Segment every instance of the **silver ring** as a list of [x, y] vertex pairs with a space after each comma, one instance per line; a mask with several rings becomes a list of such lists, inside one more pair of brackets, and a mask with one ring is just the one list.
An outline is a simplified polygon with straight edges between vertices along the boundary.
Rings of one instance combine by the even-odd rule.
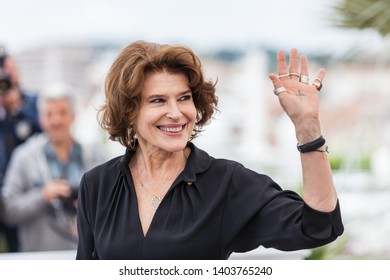
[[285, 77], [289, 77], [289, 74], [287, 73], [285, 74], [279, 75], [278, 77], [279, 79]]
[[305, 75], [300, 75], [299, 82], [305, 83], [308, 84], [309, 82], [309, 76]]
[[297, 73], [293, 72], [288, 74], [290, 75], [288, 76], [295, 76], [299, 78], [301, 76]]
[[278, 96], [279, 94], [285, 91], [286, 91], [285, 87], [281, 86], [283, 87], [280, 87], [276, 89], [273, 90], [274, 94]]

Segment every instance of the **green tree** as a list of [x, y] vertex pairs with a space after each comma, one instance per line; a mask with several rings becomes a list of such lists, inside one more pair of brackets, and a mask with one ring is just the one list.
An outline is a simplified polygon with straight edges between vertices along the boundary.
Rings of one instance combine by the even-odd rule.
[[390, 0], [340, 0], [334, 7], [336, 14], [336, 18], [335, 22], [337, 26], [345, 28], [370, 29], [373, 29], [377, 31], [383, 36], [390, 34]]

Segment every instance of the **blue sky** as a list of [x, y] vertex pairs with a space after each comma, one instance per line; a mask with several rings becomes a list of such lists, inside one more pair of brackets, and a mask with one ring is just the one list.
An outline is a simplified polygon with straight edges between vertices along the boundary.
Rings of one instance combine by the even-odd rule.
[[246, 47], [258, 44], [289, 49], [295, 46], [305, 51], [317, 51], [330, 53], [347, 51], [354, 46], [368, 42], [373, 46], [382, 44], [380, 38], [374, 33], [339, 29], [331, 25], [331, 19], [334, 13], [331, 8], [337, 0], [207, 0], [136, 0], [33, 0], [1, 0], [0, 31], [0, 44], [4, 44], [12, 53], [34, 46], [57, 43], [89, 42], [95, 40], [106, 41], [115, 40], [127, 42], [137, 39], [144, 39], [154, 41], [186, 44], [196, 49], [227, 47]]

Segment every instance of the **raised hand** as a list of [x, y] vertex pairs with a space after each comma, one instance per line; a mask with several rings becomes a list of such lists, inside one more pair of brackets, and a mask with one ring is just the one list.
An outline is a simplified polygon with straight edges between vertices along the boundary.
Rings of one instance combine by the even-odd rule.
[[[322, 81], [325, 75], [325, 71], [322, 67], [318, 72], [312, 84], [309, 83], [308, 60], [306, 56], [301, 55], [299, 60], [297, 49], [292, 49], [290, 53], [290, 58], [288, 70], [287, 69], [286, 57], [283, 51], [278, 52], [277, 56], [278, 76], [272, 73], [268, 76], [272, 80], [274, 87], [274, 93], [278, 96], [281, 106], [293, 122], [295, 126], [297, 138], [300, 143], [309, 142], [317, 138], [321, 135], [321, 130], [319, 120], [319, 110], [318, 93], [322, 86]], [[300, 70], [298, 63], [300, 59]]]

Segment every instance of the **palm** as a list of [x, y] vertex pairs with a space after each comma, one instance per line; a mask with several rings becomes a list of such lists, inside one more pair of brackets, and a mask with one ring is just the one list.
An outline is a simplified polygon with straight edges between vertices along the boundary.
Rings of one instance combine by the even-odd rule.
[[[302, 120], [307, 118], [314, 119], [318, 119], [318, 106], [319, 108], [318, 99], [317, 88], [312, 84], [301, 82], [300, 83], [298, 75], [305, 76], [309, 76], [308, 69], [308, 62], [306, 56], [301, 56], [300, 61], [300, 72], [298, 65], [298, 54], [296, 49], [291, 49], [289, 68], [287, 72], [287, 65], [285, 55], [282, 51], [278, 53], [278, 76], [271, 74], [270, 77], [274, 84], [275, 88], [284, 87], [286, 91], [278, 95], [280, 103], [282, 107], [295, 125]], [[320, 69], [316, 78], [321, 82], [325, 73], [324, 69]]]
[[294, 123], [300, 119], [308, 117], [314, 118], [318, 118], [318, 96], [317, 91], [315, 87], [311, 85], [301, 83], [296, 80], [290, 80], [282, 81], [282, 85], [286, 88], [288, 94], [280, 95], [280, 103], [283, 108]]

